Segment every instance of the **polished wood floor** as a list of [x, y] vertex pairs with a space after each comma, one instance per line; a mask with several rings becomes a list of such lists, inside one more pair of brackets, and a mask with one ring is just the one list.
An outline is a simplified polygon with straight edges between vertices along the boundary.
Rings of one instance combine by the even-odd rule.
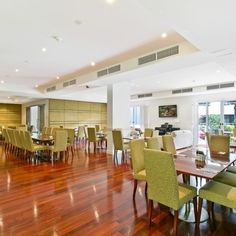
[[[132, 173], [129, 163], [114, 165], [112, 160], [112, 156], [106, 154], [104, 150], [99, 150], [94, 154], [85, 152], [84, 148], [77, 145], [74, 157], [71, 156], [66, 160], [57, 161], [53, 164], [46, 161], [29, 162], [12, 154], [6, 155], [1, 145], [0, 148], [0, 235], [22, 235], [26, 236], [37, 235], [53, 236], [66, 235], [171, 235], [172, 231], [173, 217], [166, 208], [162, 207], [154, 210], [152, 227], [149, 229], [147, 222], [147, 208], [144, 191], [144, 184], [140, 184], [137, 192], [135, 204], [132, 200], [132, 192], [133, 188]], [[210, 222], [205, 222], [200, 224], [200, 232], [195, 232], [195, 224], [179, 221], [178, 226], [178, 235], [211, 235], [236, 235], [236, 216], [228, 209], [216, 205], [215, 213], [216, 223], [216, 229], [212, 229]]]

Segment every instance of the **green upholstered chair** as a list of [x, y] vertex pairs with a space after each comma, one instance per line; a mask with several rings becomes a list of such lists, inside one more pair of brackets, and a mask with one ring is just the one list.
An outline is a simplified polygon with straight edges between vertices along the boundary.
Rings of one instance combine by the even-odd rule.
[[222, 183], [213, 181], [208, 181], [199, 191], [199, 197], [198, 210], [197, 225], [199, 224], [200, 220], [202, 205], [203, 199], [207, 200], [208, 204], [208, 213], [210, 217], [210, 210], [211, 210], [213, 215], [214, 208], [213, 203], [216, 203], [224, 206], [230, 208], [236, 208], [236, 188]]
[[236, 166], [229, 166], [227, 169], [227, 171], [232, 173], [236, 174]]
[[50, 146], [47, 146], [48, 150], [49, 150], [52, 152], [51, 159], [53, 163], [54, 158], [53, 158], [55, 153], [58, 156], [60, 152], [63, 152], [64, 156], [67, 149], [67, 145], [68, 135], [67, 131], [63, 129], [59, 130], [58, 129], [55, 133], [54, 140], [54, 145]]
[[130, 141], [131, 156], [133, 171], [134, 184], [133, 195], [133, 199], [135, 199], [135, 197], [138, 181], [146, 181], [146, 175], [144, 163], [144, 155], [143, 150], [144, 152], [145, 144], [144, 139], [135, 139]]
[[153, 129], [151, 128], [145, 128], [144, 131], [144, 138], [149, 138], [153, 136]]
[[4, 139], [4, 147], [6, 153], [8, 150], [9, 145], [10, 141], [8, 131], [7, 133], [7, 129], [3, 128], [2, 133], [2, 135]]
[[231, 186], [236, 187], [236, 174], [226, 171], [225, 172], [221, 172], [216, 175], [213, 179], [214, 181], [223, 183]]
[[178, 211], [184, 204], [193, 199], [194, 207], [195, 217], [197, 217], [197, 202], [196, 198], [197, 192], [197, 188], [177, 182], [177, 176], [173, 158], [171, 154], [172, 153], [149, 149], [144, 149], [144, 160], [146, 172], [146, 180], [148, 185], [148, 189], [149, 208], [148, 206], [149, 223], [151, 224], [152, 211], [153, 207], [153, 201], [157, 202], [173, 209], [174, 209], [174, 224], [173, 235], [176, 235], [177, 233]]
[[148, 149], [152, 149], [161, 150], [159, 142], [157, 137], [152, 137], [148, 139], [147, 142], [147, 147]]
[[176, 150], [173, 139], [172, 135], [164, 135], [162, 136], [163, 142], [163, 147], [164, 151], [169, 152], [173, 155], [176, 154]]
[[90, 145], [92, 142], [94, 146], [94, 150], [95, 152], [98, 143], [102, 144], [101, 143], [102, 139], [97, 137], [96, 134], [96, 132], [95, 127], [88, 127], [87, 129], [88, 139], [87, 137], [88, 146], [88, 150], [90, 150]]
[[209, 148], [211, 153], [213, 153], [224, 152], [225, 154], [229, 154], [230, 150], [230, 138], [229, 136], [221, 135], [211, 135], [210, 140], [210, 144]]
[[[24, 131], [24, 142], [23, 146], [30, 155], [29, 154], [29, 158], [33, 158], [36, 152], [37, 153], [38, 151], [42, 151], [47, 150], [47, 146], [43, 145], [38, 145], [33, 143], [31, 136], [31, 133], [28, 131]], [[28, 158], [28, 155], [27, 156]]]
[[96, 124], [98, 125], [95, 125], [95, 131], [98, 132], [100, 131], [100, 125]]
[[74, 146], [75, 134], [75, 130], [73, 129], [65, 129], [67, 132], [68, 136], [67, 145], [67, 149], [71, 151], [72, 155], [73, 158], [74, 154]]
[[118, 163], [117, 155], [118, 151], [122, 151], [122, 160], [124, 163], [125, 157], [127, 160], [127, 155], [128, 155], [127, 151], [130, 149], [129, 142], [124, 142], [122, 133], [121, 129], [113, 129], [112, 132], [113, 141], [114, 149], [114, 162], [116, 161]]

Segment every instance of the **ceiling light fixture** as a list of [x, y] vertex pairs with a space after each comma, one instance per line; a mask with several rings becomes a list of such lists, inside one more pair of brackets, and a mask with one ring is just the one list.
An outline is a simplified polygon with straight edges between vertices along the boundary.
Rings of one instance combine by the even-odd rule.
[[7, 98], [9, 99], [12, 98], [8, 96]]
[[116, 1], [114, 0], [107, 0], [105, 1], [109, 4], [112, 4]]
[[38, 85], [35, 85], [35, 88], [38, 88]]
[[96, 63], [92, 61], [91, 64], [91, 66], [95, 66], [96, 64]]
[[15, 72], [19, 72], [19, 69], [15, 69]]
[[61, 78], [58, 76], [56, 76], [56, 79], [59, 80]]
[[1, 82], [1, 84], [4, 84], [5, 83], [2, 79]]
[[42, 52], [46, 52], [48, 50], [44, 47], [40, 50], [42, 50]]
[[220, 70], [216, 70], [216, 73], [220, 73], [221, 71]]
[[167, 37], [167, 33], [162, 33], [161, 36], [162, 38], [166, 38]]

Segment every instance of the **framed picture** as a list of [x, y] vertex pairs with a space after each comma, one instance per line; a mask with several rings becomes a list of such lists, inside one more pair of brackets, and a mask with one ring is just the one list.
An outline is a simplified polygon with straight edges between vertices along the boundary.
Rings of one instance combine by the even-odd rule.
[[162, 105], [164, 106], [159, 106], [159, 116], [160, 118], [167, 117], [177, 117], [177, 105]]

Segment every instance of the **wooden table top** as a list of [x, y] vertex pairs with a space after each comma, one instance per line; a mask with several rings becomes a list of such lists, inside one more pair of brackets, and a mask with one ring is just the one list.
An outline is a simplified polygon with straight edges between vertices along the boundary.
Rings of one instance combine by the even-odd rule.
[[231, 153], [227, 156], [224, 154], [219, 153], [210, 155], [210, 154], [206, 155], [206, 157], [205, 161], [200, 161], [196, 160], [196, 154], [190, 150], [187, 151], [180, 154], [176, 154], [174, 157], [175, 167], [177, 172], [180, 173], [211, 179], [220, 172], [222, 171], [230, 165], [236, 160], [236, 155], [235, 153]]

